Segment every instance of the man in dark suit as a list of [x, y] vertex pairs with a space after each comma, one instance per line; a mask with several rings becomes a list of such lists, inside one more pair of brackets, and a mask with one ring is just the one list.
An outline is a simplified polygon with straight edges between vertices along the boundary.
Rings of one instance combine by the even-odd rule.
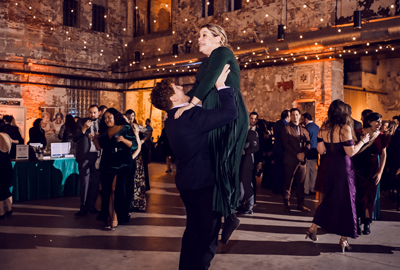
[[305, 127], [309, 134], [310, 140], [310, 149], [306, 157], [306, 175], [304, 185], [304, 194], [315, 194], [314, 188], [317, 175], [318, 156], [317, 145], [317, 139], [319, 128], [312, 120], [312, 116], [308, 113], [304, 113], [302, 116], [302, 123], [304, 123]]
[[182, 87], [174, 84], [171, 79], [165, 79], [154, 88], [151, 94], [151, 102], [157, 108], [167, 112], [168, 118], [165, 122], [165, 130], [176, 159], [177, 172], [175, 177], [176, 185], [186, 208], [187, 218], [186, 228], [182, 239], [182, 243], [179, 267], [180, 270], [191, 270], [208, 269], [216, 251], [218, 234], [221, 224], [221, 214], [213, 210], [213, 196], [215, 183], [210, 156], [208, 140], [208, 132], [213, 129], [225, 125], [237, 118], [238, 114], [233, 94], [233, 90], [229, 87], [224, 88], [224, 83], [229, 69], [226, 65], [216, 83], [220, 100], [221, 107], [210, 110], [205, 110], [197, 106], [183, 113], [178, 119], [174, 118], [175, 113], [180, 107], [188, 105], [189, 99], [184, 93]]
[[306, 156], [310, 148], [310, 140], [309, 135], [306, 129], [300, 126], [300, 111], [296, 108], [292, 108], [290, 111], [291, 122], [282, 130], [282, 141], [284, 149], [284, 157], [285, 177], [283, 190], [284, 212], [290, 212], [290, 199], [293, 180], [296, 180], [297, 209], [304, 212], [308, 212], [311, 210], [304, 206], [304, 183], [306, 171]]
[[4, 115], [3, 118], [4, 124], [1, 132], [5, 133], [9, 135], [12, 141], [12, 144], [10, 154], [10, 158], [15, 160], [16, 156], [16, 145], [19, 144], [24, 144], [24, 140], [22, 137], [18, 127], [16, 126], [10, 125], [13, 120], [13, 116], [8, 115]]
[[92, 140], [94, 139], [95, 134], [99, 132], [99, 124], [98, 119], [99, 111], [97, 105], [91, 105], [88, 110], [88, 118], [83, 118], [78, 121], [79, 128], [73, 139], [76, 144], [76, 160], [78, 164], [80, 185], [80, 197], [81, 201], [80, 210], [74, 215], [79, 216], [87, 215], [87, 212], [97, 213], [98, 211], [95, 207], [95, 203], [97, 198], [100, 179], [99, 171], [94, 167], [98, 156], [98, 152]]
[[258, 142], [259, 146], [257, 151], [254, 154], [253, 166], [252, 175], [252, 182], [254, 197], [254, 204], [256, 203], [257, 185], [257, 183], [256, 176], [258, 172], [262, 171], [263, 167], [263, 151], [264, 133], [259, 126], [258, 112], [251, 112], [249, 116], [249, 129], [253, 130], [253, 131], [257, 132]]
[[242, 157], [240, 165], [240, 176], [239, 174], [241, 185], [241, 205], [239, 208], [239, 214], [253, 214], [253, 210], [255, 194], [253, 187], [254, 183], [252, 179], [256, 177], [253, 173], [255, 165], [255, 156], [259, 149], [259, 137], [257, 132], [251, 129], [251, 126], [250, 126], [246, 140], [245, 146]]
[[284, 149], [281, 137], [282, 131], [285, 127], [289, 125], [290, 117], [290, 110], [284, 110], [281, 114], [281, 119], [275, 123], [273, 127], [274, 139], [273, 148], [274, 170], [273, 193], [277, 194], [282, 193], [282, 191], [284, 180], [284, 168], [283, 161]]

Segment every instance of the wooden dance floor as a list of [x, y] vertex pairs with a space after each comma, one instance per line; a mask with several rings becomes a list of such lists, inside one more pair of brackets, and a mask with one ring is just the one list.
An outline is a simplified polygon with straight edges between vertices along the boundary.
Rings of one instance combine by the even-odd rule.
[[[154, 163], [149, 165], [151, 189], [148, 193], [147, 210], [143, 213], [133, 213], [129, 225], [120, 226], [114, 231], [105, 231], [103, 224], [95, 220], [97, 214], [89, 214], [83, 217], [74, 217], [80, 203], [79, 197], [68, 197], [53, 199], [19, 202], [14, 204], [14, 214], [0, 221], [0, 269], [5, 270], [17, 269], [22, 270], [48, 270], [135, 269], [174, 270], [178, 269], [180, 242], [185, 226], [185, 210], [174, 184], [174, 173], [165, 175], [165, 165]], [[400, 212], [394, 211], [394, 204], [387, 198], [382, 198], [382, 220], [373, 222], [371, 226], [372, 235], [362, 236], [356, 240], [349, 239], [353, 250], [343, 255], [339, 244], [339, 237], [319, 230], [319, 240], [314, 243], [305, 239], [305, 233], [312, 220], [312, 216], [317, 204], [313, 197], [306, 197], [306, 205], [314, 211], [305, 214], [295, 210], [288, 214], [283, 212], [283, 206], [281, 197], [259, 187], [254, 214], [240, 217], [242, 223], [227, 245], [220, 245], [218, 252], [212, 263], [211, 270], [307, 269], [400, 269]]]

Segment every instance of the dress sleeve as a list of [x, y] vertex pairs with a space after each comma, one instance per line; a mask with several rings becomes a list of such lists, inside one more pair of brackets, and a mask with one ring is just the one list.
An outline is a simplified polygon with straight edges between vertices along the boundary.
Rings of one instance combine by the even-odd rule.
[[208, 62], [208, 66], [204, 76], [199, 83], [195, 85], [196, 89], [193, 95], [202, 101], [214, 87], [217, 80], [224, 67], [228, 62], [229, 58], [232, 53], [229, 48], [221, 47], [214, 50], [209, 57]]
[[353, 146], [354, 145], [354, 141], [352, 139], [347, 141], [341, 142], [342, 146]]
[[131, 150], [136, 150], [138, 147], [137, 140], [136, 142], [136, 137], [132, 129], [129, 125], [126, 125], [127, 130], [124, 136], [125, 138], [126, 139], [132, 142]]

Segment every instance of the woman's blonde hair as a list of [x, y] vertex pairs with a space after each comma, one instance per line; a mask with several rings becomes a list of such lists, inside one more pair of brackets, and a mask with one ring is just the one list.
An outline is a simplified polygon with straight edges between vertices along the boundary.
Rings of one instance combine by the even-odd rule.
[[215, 24], [210, 23], [208, 24], [202, 25], [200, 29], [205, 28], [206, 28], [212, 33], [214, 37], [218, 37], [217, 36], [221, 37], [220, 45], [224, 47], [231, 48], [229, 44], [228, 45], [228, 40], [227, 35], [224, 29], [220, 26]]

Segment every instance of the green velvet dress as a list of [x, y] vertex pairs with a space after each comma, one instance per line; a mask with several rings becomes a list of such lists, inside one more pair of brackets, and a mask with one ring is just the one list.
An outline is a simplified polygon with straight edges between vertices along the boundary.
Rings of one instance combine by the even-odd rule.
[[[100, 146], [103, 150], [100, 166], [102, 191], [101, 193], [102, 199], [101, 212], [98, 219], [106, 222], [109, 215], [109, 204], [113, 181], [115, 176], [117, 176], [115, 192], [114, 207], [119, 223], [124, 223], [129, 221], [129, 211], [132, 195], [132, 176], [134, 175], [136, 167], [136, 163], [132, 156], [133, 153], [138, 147], [135, 135], [132, 129], [129, 125], [125, 125], [120, 131], [110, 138], [107, 131], [101, 134], [99, 141]], [[115, 136], [122, 136], [126, 139], [132, 142], [132, 146], [128, 147], [125, 143], [117, 141]]]
[[211, 158], [214, 169], [216, 184], [214, 192], [214, 210], [221, 213], [226, 217], [235, 212], [237, 207], [240, 194], [239, 177], [239, 170], [243, 148], [246, 140], [249, 123], [248, 113], [240, 91], [240, 68], [233, 52], [229, 49], [225, 47], [219, 47], [212, 52], [211, 55], [202, 62], [196, 75], [196, 81], [192, 89], [187, 93], [190, 97], [194, 96], [203, 101], [203, 109], [211, 109], [220, 107], [220, 103], [218, 93], [215, 87], [215, 83], [226, 64], [230, 65], [230, 71], [225, 84], [234, 88], [235, 99], [239, 114], [236, 120], [222, 127], [212, 130], [209, 135]]

